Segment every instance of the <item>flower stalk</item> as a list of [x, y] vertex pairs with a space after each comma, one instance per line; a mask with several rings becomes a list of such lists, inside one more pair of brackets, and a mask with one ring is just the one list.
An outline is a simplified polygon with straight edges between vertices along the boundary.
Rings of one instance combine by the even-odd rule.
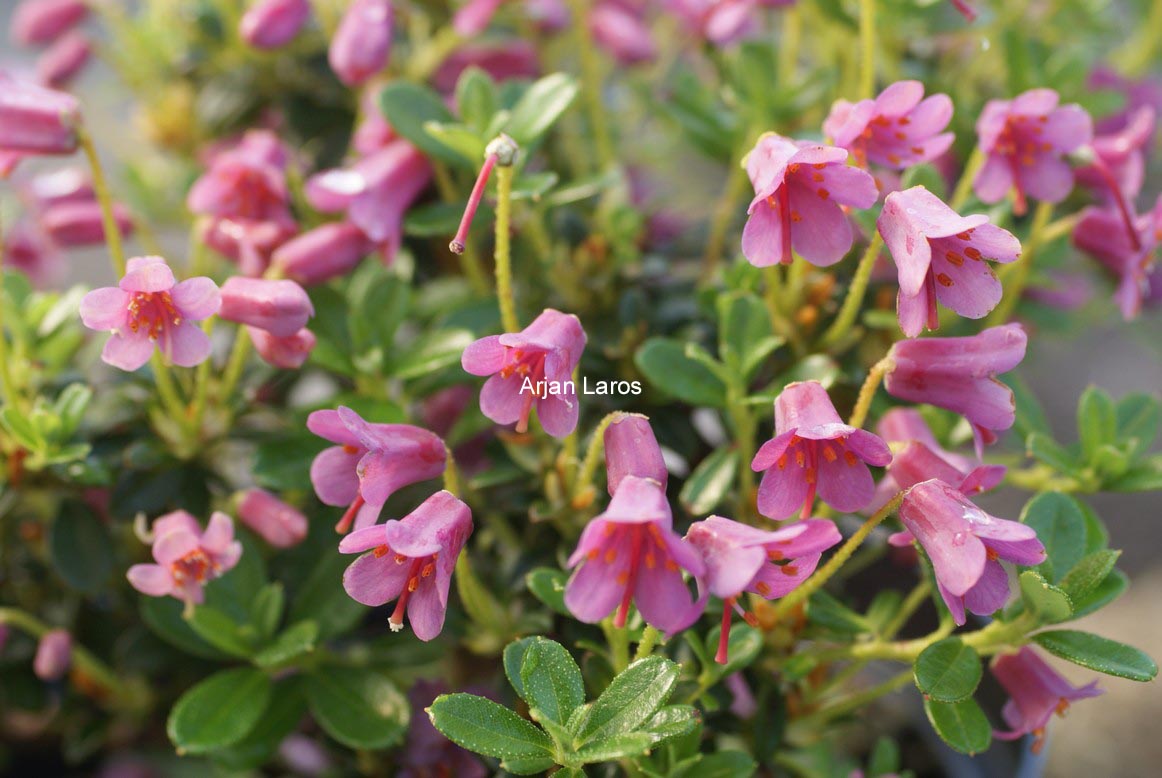
[[127, 265], [119, 226], [113, 210], [113, 201], [99, 157], [90, 135], [84, 126], [78, 126], [76, 131], [78, 142], [86, 157], [91, 171], [93, 191], [100, 207], [105, 238], [115, 275], [119, 277], [125, 275]]
[[862, 427], [867, 418], [873, 398], [877, 389], [887, 373], [891, 371], [896, 365], [890, 353], [872, 366], [858, 396], [857, 401], [849, 421], [849, 425], [857, 428]]
[[1007, 267], [1002, 274], [1002, 282], [1004, 286], [1004, 295], [1001, 301], [986, 320], [986, 326], [994, 326], [1002, 324], [1010, 319], [1032, 274], [1032, 269], [1036, 254], [1042, 244], [1045, 231], [1052, 217], [1054, 205], [1048, 202], [1041, 202], [1036, 206], [1028, 238], [1024, 241], [1021, 259]]
[[822, 345], [830, 348], [840, 343], [851, 330], [859, 314], [876, 261], [883, 246], [882, 236], [877, 230], [873, 235], [858, 265], [839, 313], [830, 327], [824, 334], [821, 341]]

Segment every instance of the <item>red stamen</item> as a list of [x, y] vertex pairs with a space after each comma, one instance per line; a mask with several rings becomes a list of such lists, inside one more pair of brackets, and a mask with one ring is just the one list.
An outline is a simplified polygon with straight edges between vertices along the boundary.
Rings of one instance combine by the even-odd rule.
[[641, 527], [635, 527], [630, 530], [632, 534], [631, 549], [628, 562], [628, 574], [622, 599], [614, 620], [614, 626], [620, 628], [624, 627], [626, 623], [630, 604], [633, 596], [639, 565], [639, 559], [643, 540]]
[[725, 665], [728, 660], [728, 646], [732, 614], [732, 610], [735, 602], [734, 598], [727, 598], [723, 603], [723, 612], [720, 638], [715, 659], [716, 663]]
[[389, 619], [389, 626], [394, 633], [403, 629], [403, 619], [407, 604], [412, 594], [418, 587], [419, 580], [418, 573], [426, 558], [419, 558], [412, 561], [407, 581], [397, 601], [397, 605]]
[[360, 493], [343, 515], [335, 527], [335, 531], [340, 534], [345, 534], [349, 531], [356, 516], [365, 503], [364, 499]]

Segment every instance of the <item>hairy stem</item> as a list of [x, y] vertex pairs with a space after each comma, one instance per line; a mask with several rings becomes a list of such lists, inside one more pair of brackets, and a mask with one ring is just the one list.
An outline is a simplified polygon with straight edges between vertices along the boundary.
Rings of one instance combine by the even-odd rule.
[[120, 232], [113, 209], [113, 202], [100, 160], [91, 137], [86, 128], [80, 126], [77, 130], [78, 141], [87, 159], [91, 170], [94, 193], [100, 207], [106, 242], [115, 274], [119, 278], [126, 273], [126, 260]]
[[885, 375], [893, 369], [895, 365], [891, 352], [874, 365], [873, 365], [861, 389], [849, 421], [849, 425], [857, 428], [862, 427], [866, 419], [876, 391]]
[[848, 334], [856, 320], [863, 302], [874, 266], [883, 245], [883, 239], [877, 230], [860, 260], [839, 313], [830, 327], [824, 334], [821, 343], [826, 347], [834, 346]]
[[495, 227], [495, 266], [497, 293], [503, 331], [508, 332], [518, 332], [520, 328], [515, 309], [515, 303], [512, 285], [511, 250], [510, 232], [511, 228], [511, 203], [513, 172], [513, 166], [498, 166], [496, 170], [498, 199], [497, 203]]

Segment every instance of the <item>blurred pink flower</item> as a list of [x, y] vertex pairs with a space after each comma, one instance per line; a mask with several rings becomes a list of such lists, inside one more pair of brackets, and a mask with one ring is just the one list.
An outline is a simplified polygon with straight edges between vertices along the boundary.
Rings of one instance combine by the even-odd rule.
[[262, 329], [248, 326], [247, 331], [258, 354], [269, 365], [283, 369], [298, 369], [305, 363], [317, 343], [317, 338], [309, 329], [303, 328], [290, 335], [280, 337]]
[[330, 44], [328, 58], [332, 69], [343, 83], [349, 86], [358, 86], [386, 67], [389, 58], [393, 31], [393, 9], [391, 0], [353, 0], [346, 10]]
[[1162, 242], [1162, 195], [1152, 209], [1131, 219], [1136, 235], [1127, 232], [1121, 215], [1118, 211], [1090, 206], [1083, 210], [1073, 232], [1073, 242], [1075, 246], [1091, 256], [1119, 280], [1114, 297], [1126, 321], [1135, 318], [1140, 312], [1144, 300], [1151, 295], [1152, 274], [1156, 261], [1158, 247]]
[[33, 672], [40, 679], [47, 682], [56, 681], [64, 677], [71, 663], [72, 638], [69, 632], [63, 629], [53, 629], [44, 634], [38, 642], [33, 662]]
[[295, 38], [310, 18], [311, 8], [309, 0], [256, 0], [250, 6], [241, 19], [239, 30], [241, 37], [251, 46], [262, 49], [277, 49], [287, 44]]
[[357, 226], [348, 222], [337, 222], [323, 225], [304, 233], [280, 246], [273, 252], [271, 262], [288, 277], [297, 281], [304, 286], [314, 286], [349, 273], [373, 250], [374, 245]]
[[258, 279], [235, 276], [226, 280], [221, 288], [221, 306], [218, 313], [222, 319], [262, 329], [278, 337], [290, 337], [304, 327], [314, 311], [310, 298], [300, 285], [291, 280]]
[[132, 586], [144, 594], [155, 597], [171, 596], [185, 602], [188, 610], [204, 601], [204, 586], [211, 581], [222, 576], [237, 564], [242, 554], [242, 544], [234, 538], [233, 522], [229, 516], [221, 512], [213, 512], [204, 532], [192, 515], [184, 511], [177, 511], [158, 518], [153, 525], [152, 552], [155, 564], [135, 564], [127, 571], [127, 577]]
[[0, 72], [0, 152], [9, 153], [59, 155], [74, 153], [78, 146], [77, 129], [81, 122], [80, 103], [69, 94], [15, 80], [6, 73]]
[[81, 71], [92, 55], [92, 48], [88, 36], [80, 31], [72, 31], [63, 35], [41, 54], [36, 63], [37, 76], [39, 81], [49, 87], [60, 88], [66, 85]]
[[1075, 687], [1048, 664], [1031, 647], [1023, 646], [1015, 653], [998, 655], [993, 661], [990, 668], [993, 675], [1010, 696], [1001, 713], [1010, 731], [993, 730], [994, 737], [1003, 740], [1014, 740], [1029, 734], [1034, 736], [1032, 752], [1039, 753], [1045, 742], [1046, 729], [1053, 713], [1063, 717], [1072, 701], [1100, 696], [1102, 692], [1095, 681], [1081, 687]]
[[26, 45], [50, 43], [82, 21], [88, 13], [88, 4], [83, 0], [22, 0], [13, 11], [10, 23], [10, 36], [14, 42]]
[[647, 417], [641, 414], [629, 413], [618, 413], [614, 420], [606, 427], [603, 438], [607, 471], [607, 487], [609, 494], [613, 495], [622, 481], [629, 475], [656, 481], [664, 490], [668, 479], [667, 468], [660, 448]]
[[289, 548], [303, 541], [308, 531], [308, 524], [306, 516], [268, 491], [258, 488], [250, 488], [243, 493], [237, 507], [238, 517], [243, 523], [270, 544], [278, 548]]
[[874, 99], [865, 99], [853, 104], [845, 100], [837, 100], [823, 124], [823, 130], [835, 145], [849, 150], [863, 167], [870, 163], [894, 169], [900, 169], [934, 160], [949, 149], [954, 139], [953, 133], [944, 131], [952, 117], [953, 105], [947, 94], [936, 94], [924, 99], [924, 87], [920, 81], [898, 81], [889, 86]]

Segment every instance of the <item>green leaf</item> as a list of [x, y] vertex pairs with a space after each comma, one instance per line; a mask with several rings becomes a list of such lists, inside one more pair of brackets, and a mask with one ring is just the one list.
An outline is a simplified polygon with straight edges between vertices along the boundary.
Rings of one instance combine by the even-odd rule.
[[646, 340], [635, 354], [635, 363], [652, 385], [661, 392], [693, 405], [723, 407], [726, 399], [726, 387], [719, 377], [706, 367], [687, 355], [686, 344], [673, 339], [656, 337]]
[[404, 233], [416, 237], [450, 237], [457, 231], [465, 206], [465, 202], [448, 203], [440, 202], [421, 205], [409, 208], [404, 219]]
[[870, 631], [870, 626], [864, 617], [848, 607], [835, 598], [823, 591], [818, 591], [811, 595], [808, 601], [807, 614], [809, 621], [836, 632], [855, 635]]
[[585, 763], [594, 763], [641, 756], [651, 747], [653, 741], [649, 734], [637, 732], [627, 732], [586, 744], [576, 752], [576, 756]]
[[1115, 569], [1092, 592], [1075, 602], [1074, 613], [1074, 618], [1080, 618], [1104, 607], [1118, 598], [1129, 588], [1129, 578], [1119, 570]]
[[1020, 588], [1023, 602], [1028, 609], [1038, 615], [1044, 622], [1053, 623], [1067, 620], [1073, 615], [1073, 605], [1068, 595], [1061, 589], [1048, 583], [1042, 575], [1035, 570], [1025, 570], [1019, 577]]
[[[538, 775], [544, 773], [555, 765], [556, 761], [549, 757], [535, 756], [537, 757], [514, 757], [502, 760], [501, 766], [506, 772], [516, 775]], [[580, 770], [572, 771], [568, 767], [554, 773], [554, 777], [570, 778], [572, 776], [580, 776], [584, 778], [584, 772]]]
[[479, 133], [483, 133], [490, 123], [498, 108], [498, 101], [494, 82], [486, 72], [477, 66], [470, 66], [461, 73], [455, 88], [455, 104], [462, 120]]
[[554, 73], [538, 80], [529, 87], [513, 107], [504, 131], [520, 145], [526, 147], [538, 140], [557, 120], [568, 108], [577, 94], [578, 86], [575, 79], [563, 73]]
[[[748, 666], [756, 659], [763, 646], [763, 638], [761, 632], [744, 623], [734, 623], [731, 628], [728, 639], [728, 662], [724, 665], [713, 664], [713, 667], [723, 676], [727, 676]], [[707, 656], [712, 657], [716, 654], [721, 633], [721, 625], [712, 629], [707, 636], [705, 642]]]
[[1122, 492], [1157, 491], [1162, 489], [1162, 454], [1151, 456], [1140, 461], [1119, 478], [1103, 485], [1107, 490]]
[[763, 302], [756, 295], [743, 293], [731, 293], [720, 296], [717, 303], [721, 330], [719, 348], [721, 358], [744, 382], [748, 380], [766, 357], [783, 343], [783, 339], [773, 336], [769, 314]]
[[289, 623], [311, 620], [318, 625], [319, 632], [318, 639], [323, 640], [341, 634], [360, 620], [367, 611], [367, 607], [355, 601], [348, 596], [342, 585], [342, 573], [351, 562], [350, 558], [343, 554], [323, 554], [312, 572], [302, 584], [293, 601], [287, 619]]
[[220, 650], [236, 657], [247, 658], [253, 654], [253, 649], [240, 634], [239, 625], [219, 609], [208, 605], [198, 605], [187, 620], [191, 628], [206, 641]]
[[660, 656], [654, 655], [636, 661], [616, 677], [592, 705], [577, 729], [578, 741], [584, 743], [634, 730], [653, 715], [669, 696], [677, 682], [680, 672], [678, 664]]
[[972, 698], [953, 703], [946, 703], [926, 698], [923, 705], [929, 720], [937, 734], [954, 750], [971, 755], [983, 752], [991, 742], [991, 728], [987, 718], [977, 703]]
[[506, 676], [510, 684], [520, 697], [525, 698], [525, 692], [521, 675], [521, 668], [525, 654], [538, 637], [532, 636], [514, 641], [505, 646], [503, 653], [503, 664]]
[[58, 396], [54, 404], [54, 410], [60, 420], [61, 428], [60, 432], [62, 439], [68, 439], [75, 433], [92, 398], [92, 389], [82, 384], [74, 383], [65, 387]]
[[142, 619], [155, 634], [169, 644], [190, 655], [212, 660], [220, 660], [229, 659], [232, 655], [217, 648], [199, 636], [182, 616], [183, 606], [178, 600], [169, 597], [161, 598], [142, 596], [140, 600], [140, 610]]
[[428, 121], [423, 124], [423, 129], [438, 142], [467, 159], [474, 160], [483, 159], [486, 142], [475, 130], [457, 122], [446, 122]]
[[258, 768], [272, 756], [283, 740], [297, 728], [306, 710], [306, 702], [302, 692], [301, 678], [288, 678], [274, 684], [270, 700], [257, 725], [241, 740], [234, 744], [214, 751], [213, 760], [234, 770], [250, 770]]
[[251, 668], [236, 668], [216, 673], [185, 692], [178, 700], [169, 714], [167, 725], [168, 736], [180, 753], [199, 754], [238, 743], [259, 723], [271, 696], [271, 681], [265, 674]]
[[580, 669], [568, 651], [558, 643], [544, 638], [535, 638], [523, 655], [520, 670], [520, 676], [523, 688], [522, 697], [541, 714], [558, 723], [564, 724], [575, 709], [584, 702], [584, 685]]
[[1031, 433], [1038, 432], [1052, 438], [1052, 431], [1049, 425], [1047, 417], [1041, 405], [1026, 382], [1016, 373], [1009, 373], [999, 379], [1011, 388], [1014, 394], [1016, 408], [1014, 429], [1021, 439], [1027, 439]]
[[1076, 459], [1070, 451], [1047, 434], [1039, 432], [1032, 432], [1028, 437], [1026, 444], [1028, 454], [1062, 473], [1072, 473], [1077, 467]]
[[553, 171], [542, 171], [534, 173], [523, 173], [514, 180], [511, 196], [514, 201], [527, 200], [538, 201], [554, 187], [559, 180], [559, 176]]
[[679, 496], [680, 502], [689, 513], [695, 516], [705, 516], [726, 499], [734, 482], [738, 466], [738, 454], [736, 449], [731, 446], [724, 446], [717, 449], [700, 462], [684, 483]]
[[568, 579], [568, 575], [564, 571], [553, 568], [541, 567], [530, 571], [526, 576], [526, 584], [529, 590], [544, 604], [557, 613], [563, 615], [571, 617], [571, 613], [566, 606], [564, 600], [565, 585]]
[[1086, 632], [1071, 630], [1054, 630], [1033, 635], [1033, 640], [1052, 654], [1084, 667], [1106, 674], [1141, 682], [1146, 682], [1154, 679], [1158, 671], [1156, 662], [1139, 649]]
[[899, 771], [900, 763], [900, 750], [896, 742], [889, 737], [883, 736], [877, 739], [868, 763], [868, 774], [873, 778], [884, 778]]
[[669, 740], [689, 734], [698, 728], [701, 720], [698, 711], [692, 705], [680, 704], [675, 704], [662, 707], [640, 726], [637, 731], [649, 734], [655, 746]]
[[745, 752], [731, 750], [722, 751], [712, 754], [700, 754], [697, 759], [690, 767], [673, 774], [674, 778], [751, 778], [757, 770], [757, 763]]
[[397, 360], [392, 360], [391, 369], [391, 378], [407, 379], [423, 377], [454, 364], [458, 364], [465, 348], [472, 343], [474, 339], [471, 333], [466, 330], [455, 329], [427, 333], [417, 338]]
[[1100, 550], [1085, 556], [1061, 581], [1061, 587], [1074, 603], [1080, 601], [1097, 588], [1111, 573], [1122, 551]]
[[380, 108], [394, 130], [424, 152], [436, 158], [463, 168], [475, 170], [479, 160], [468, 158], [432, 137], [423, 127], [428, 122], [451, 123], [454, 119], [441, 98], [433, 91], [421, 85], [401, 80], [397, 80], [390, 83], [380, 91], [379, 102]]
[[533, 724], [510, 710], [490, 700], [470, 694], [456, 693], [437, 697], [427, 711], [435, 728], [458, 745], [479, 754], [510, 760], [541, 760], [547, 757], [551, 760], [553, 745], [548, 736]]
[[318, 625], [313, 621], [308, 620], [296, 623], [286, 629], [268, 646], [256, 654], [252, 659], [257, 666], [264, 668], [273, 668], [287, 663], [314, 650], [318, 634]]
[[1081, 449], [1084, 459], [1089, 462], [1097, 462], [1096, 457], [1101, 446], [1114, 443], [1116, 439], [1117, 421], [1116, 407], [1108, 394], [1098, 387], [1090, 386], [1083, 393], [1079, 401], [1077, 422]]
[[914, 666], [914, 676], [917, 687], [929, 698], [940, 702], [953, 703], [970, 697], [975, 691], [982, 677], [981, 659], [973, 648], [964, 644], [959, 638], [951, 637], [939, 641], [927, 647], [918, 657]]
[[348, 290], [350, 309], [348, 315], [348, 326], [354, 350], [360, 354], [376, 347], [385, 353], [391, 351], [395, 333], [399, 325], [408, 317], [411, 300], [411, 288], [408, 283], [376, 262], [368, 262], [361, 265], [352, 277]]
[[30, 421], [28, 416], [13, 407], [5, 407], [0, 410], [0, 425], [21, 447], [34, 452], [44, 450], [45, 442], [36, 428]]
[[332, 666], [327, 666], [309, 674], [307, 678], [306, 694], [312, 714], [321, 727], [334, 739], [349, 747], [359, 749], [373, 749], [384, 748], [399, 741], [404, 734], [409, 716], [408, 704], [405, 698], [388, 678], [370, 669]]
[[1058, 492], [1047, 492], [1036, 495], [1024, 507], [1019, 521], [1034, 528], [1047, 553], [1047, 560], [1037, 567], [1049, 581], [1055, 583], [1066, 573], [1073, 568], [1085, 553], [1086, 541], [1086, 524], [1082, 509], [1072, 497]]
[[1119, 400], [1116, 408], [1117, 430], [1117, 438], [1119, 442], [1135, 441], [1133, 445], [1126, 447], [1132, 458], [1149, 449], [1157, 435], [1162, 411], [1158, 397], [1142, 393], [1131, 393]]
[[61, 504], [60, 511], [52, 525], [49, 536], [49, 550], [54, 567], [69, 586], [93, 596], [104, 590], [114, 565], [113, 551], [114, 544], [105, 523], [90, 509], [82, 503], [72, 500], [66, 500]]
[[280, 623], [285, 602], [285, 592], [281, 583], [269, 583], [259, 591], [251, 605], [251, 622], [261, 638], [268, 639], [272, 636]]

